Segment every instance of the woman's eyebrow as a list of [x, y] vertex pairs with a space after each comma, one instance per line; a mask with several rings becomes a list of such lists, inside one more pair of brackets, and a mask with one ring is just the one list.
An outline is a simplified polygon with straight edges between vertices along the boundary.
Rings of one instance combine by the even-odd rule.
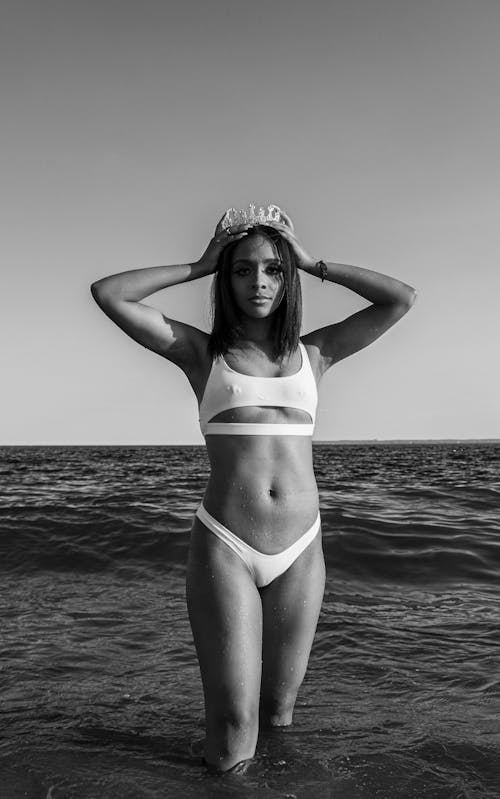
[[[254, 263], [255, 262], [251, 259], [246, 259], [242, 258], [240, 259], [236, 259], [233, 261], [233, 265], [238, 264], [236, 263], [250, 264], [250, 265]], [[275, 257], [275, 258], [264, 259], [263, 263], [267, 264], [272, 263], [281, 263], [279, 259], [280, 258]]]

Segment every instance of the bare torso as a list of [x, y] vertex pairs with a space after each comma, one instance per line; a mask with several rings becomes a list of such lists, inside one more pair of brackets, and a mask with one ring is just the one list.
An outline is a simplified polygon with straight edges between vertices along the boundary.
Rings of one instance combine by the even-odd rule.
[[[270, 554], [281, 551], [298, 539], [315, 521], [318, 511], [318, 494], [312, 464], [312, 442], [309, 436], [241, 435], [207, 435], [206, 442], [211, 471], [203, 502], [207, 511], [244, 541], [258, 550]], [[223, 411], [210, 421], [228, 422], [287, 423], [310, 423], [310, 416], [303, 411], [291, 408], [258, 407], [244, 407]], [[265, 373], [273, 369], [271, 364], [245, 363], [245, 359], [227, 358], [231, 367], [248, 374], [259, 374], [263, 376], [286, 376], [299, 370], [302, 361], [298, 351], [292, 355], [281, 375]], [[211, 364], [206, 364], [203, 377], [197, 387], [198, 400], [201, 400]], [[308, 349], [309, 357], [316, 377], [314, 358]]]

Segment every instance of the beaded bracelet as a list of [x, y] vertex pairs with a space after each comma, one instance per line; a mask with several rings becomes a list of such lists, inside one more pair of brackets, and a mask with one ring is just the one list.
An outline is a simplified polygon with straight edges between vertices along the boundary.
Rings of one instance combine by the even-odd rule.
[[326, 263], [322, 260], [320, 260], [314, 265], [318, 268], [322, 282], [325, 282], [324, 281], [328, 274], [328, 271]]

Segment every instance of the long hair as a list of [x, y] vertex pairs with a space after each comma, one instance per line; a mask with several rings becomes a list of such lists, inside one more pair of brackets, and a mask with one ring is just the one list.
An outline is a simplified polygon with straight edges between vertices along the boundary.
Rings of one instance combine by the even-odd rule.
[[[294, 252], [286, 240], [273, 227], [260, 225], [251, 229], [249, 235], [260, 233], [270, 239], [276, 248], [283, 273], [284, 292], [283, 297], [278, 307], [273, 313], [272, 333], [275, 357], [280, 359], [292, 353], [298, 347], [302, 317], [302, 300], [301, 285]], [[212, 286], [212, 327], [208, 347], [212, 357], [222, 355], [244, 335], [241, 323], [240, 312], [235, 303], [231, 283], [231, 269], [234, 251], [239, 240], [225, 247], [220, 256]]]

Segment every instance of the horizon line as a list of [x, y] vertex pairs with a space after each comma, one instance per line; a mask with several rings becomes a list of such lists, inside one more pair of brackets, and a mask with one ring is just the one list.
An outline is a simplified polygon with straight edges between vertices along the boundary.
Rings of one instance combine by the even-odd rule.
[[[359, 439], [329, 439], [313, 440], [313, 445], [318, 444], [373, 444], [396, 443], [444, 443], [477, 442], [500, 443], [500, 438], [452, 438], [401, 438], [395, 439], [391, 438], [385, 439], [381, 438]], [[91, 443], [87, 442], [81, 443], [23, 443], [12, 443], [6, 444], [0, 443], [0, 448], [15, 447], [187, 447], [191, 446], [196, 447], [200, 447], [205, 446], [203, 442], [197, 443], [186, 443], [182, 442], [172, 443], [129, 443], [125, 442], [117, 443]]]

